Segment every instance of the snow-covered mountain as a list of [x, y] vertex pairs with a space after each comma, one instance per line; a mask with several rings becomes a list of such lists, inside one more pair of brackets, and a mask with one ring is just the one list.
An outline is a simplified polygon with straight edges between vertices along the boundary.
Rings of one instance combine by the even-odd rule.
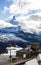
[[[32, 26], [34, 26], [36, 24], [33, 22], [33, 24], [29, 24], [30, 25], [29, 28], [26, 28], [24, 25], [26, 24], [23, 25], [23, 27], [22, 27], [22, 24], [24, 22], [20, 23], [15, 19], [15, 16], [13, 16], [13, 19], [10, 20], [8, 23], [7, 22], [3, 22], [4, 23], [4, 26], [0, 27], [0, 38], [2, 37], [4, 41], [4, 37], [6, 37], [8, 39], [8, 36], [10, 40], [14, 40], [12, 39], [14, 35], [15, 37], [23, 38], [24, 40], [28, 41], [27, 39], [29, 38], [32, 38], [33, 39], [33, 38], [37, 38], [37, 35], [39, 35], [39, 34], [36, 34], [37, 32], [36, 31], [33, 32], [34, 29]], [[26, 29], [29, 29], [27, 32], [25, 32]], [[37, 28], [38, 29], [36, 26], [35, 26], [35, 29]], [[9, 36], [13, 35], [12, 37]], [[25, 27], [26, 29], [23, 29]], [[3, 35], [3, 37], [1, 35]], [[30, 17], [30, 18], [32, 18]], [[4, 26], [6, 26], [4, 27]], [[41, 31], [40, 31], [41, 32]], [[10, 35], [9, 35], [10, 34]], [[19, 40], [18, 41], [19, 41]]]
[[[19, 34], [20, 36], [21, 32], [21, 28], [18, 22], [16, 20], [15, 22], [15, 17], [13, 17], [13, 19], [9, 22], [7, 26], [2, 28], [1, 26], [0, 31], [0, 42], [3, 41], [1, 42], [13, 41], [17, 41], [19, 45], [19, 46], [23, 46], [23, 44], [21, 43], [20, 45], [19, 42], [22, 42], [24, 43], [28, 41], [16, 35]], [[9, 25], [10, 24], [13, 26], [8, 27]], [[16, 44], [17, 44], [17, 43], [16, 42]]]
[[19, 23], [16, 19], [14, 15], [13, 17], [9, 22], [14, 25], [19, 25]]
[[[26, 30], [26, 33], [24, 28], [23, 30], [24, 26], [25, 25], [22, 26], [23, 23], [18, 22], [15, 18], [15, 16], [13, 16], [13, 20], [12, 18], [8, 23], [6, 22], [0, 22], [1, 23], [0, 26], [0, 45], [3, 46], [3, 44], [6, 48], [6, 45], [7, 47], [9, 43], [6, 42], [12, 41], [16, 43], [15, 44], [20, 46], [24, 48], [25, 46], [26, 48], [27, 44], [31, 44], [33, 41], [33, 43], [36, 42], [40, 42], [41, 44], [41, 31], [38, 32], [40, 33], [33, 32], [33, 28], [31, 26], [31, 30], [32, 29], [31, 31], [30, 29], [30, 27], [25, 29], [29, 29], [28, 32]], [[2, 28], [1, 26], [2, 23]], [[41, 28], [36, 28], [39, 29]], [[29, 31], [29, 30], [30, 30], [30, 33]], [[2, 48], [1, 46], [0, 48]], [[31, 18], [32, 18], [32, 17], [31, 16]], [[32, 25], [32, 24], [31, 23], [31, 25]], [[5, 43], [6, 44], [4, 44], [4, 43]], [[4, 48], [4, 47], [3, 47], [3, 48]]]

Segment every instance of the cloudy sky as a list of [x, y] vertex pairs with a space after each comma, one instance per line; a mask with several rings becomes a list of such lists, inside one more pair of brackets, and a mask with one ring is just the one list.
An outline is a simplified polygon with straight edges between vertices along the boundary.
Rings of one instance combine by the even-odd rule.
[[[12, 15], [19, 16], [19, 17], [22, 16], [27, 16], [33, 14], [37, 14], [35, 13], [41, 12], [41, 0], [0, 0], [0, 19], [4, 19], [4, 20], [9, 18], [7, 17], [11, 17]], [[4, 15], [4, 16], [3, 17], [3, 15]]]
[[[13, 15], [15, 15], [17, 20], [20, 21], [21, 26], [23, 30], [28, 31], [38, 31], [36, 32], [41, 31], [41, 0], [0, 0], [0, 20], [7, 20], [11, 19]], [[22, 24], [21, 25], [21, 23], [22, 23]]]

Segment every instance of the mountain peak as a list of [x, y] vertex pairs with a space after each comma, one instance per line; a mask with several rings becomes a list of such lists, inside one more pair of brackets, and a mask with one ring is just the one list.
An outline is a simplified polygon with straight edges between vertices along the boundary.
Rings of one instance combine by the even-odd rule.
[[10, 23], [14, 25], [18, 25], [19, 24], [14, 15], [13, 17], [10, 22]]
[[13, 16], [13, 20], [16, 20], [15, 16]]

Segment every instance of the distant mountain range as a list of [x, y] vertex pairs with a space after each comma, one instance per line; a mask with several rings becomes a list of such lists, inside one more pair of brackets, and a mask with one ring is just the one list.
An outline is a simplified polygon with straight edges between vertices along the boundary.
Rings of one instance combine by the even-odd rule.
[[[14, 15], [13, 18], [14, 19], [12, 19], [8, 22], [8, 25], [4, 27], [5, 26], [1, 27], [0, 28], [0, 53], [4, 51], [3, 48], [4, 49], [10, 44], [7, 42], [11, 41], [15, 42], [15, 44], [24, 48], [29, 44], [36, 42], [37, 42], [41, 43], [41, 32], [40, 34], [32, 33], [28, 32], [30, 33], [27, 32], [24, 32], [21, 28], [21, 27], [18, 21], [17, 22]], [[6, 23], [7, 25], [7, 22], [5, 22]], [[1, 51], [2, 49], [3, 51]], [[9, 27], [9, 25], [10, 25], [10, 26]]]

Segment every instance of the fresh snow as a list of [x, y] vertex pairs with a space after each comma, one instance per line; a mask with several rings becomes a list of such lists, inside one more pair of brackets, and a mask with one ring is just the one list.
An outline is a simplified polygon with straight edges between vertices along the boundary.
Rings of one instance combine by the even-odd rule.
[[36, 59], [32, 59], [32, 60], [26, 62], [24, 65], [39, 65]]
[[41, 54], [38, 54], [37, 59], [37, 61], [41, 61]]

